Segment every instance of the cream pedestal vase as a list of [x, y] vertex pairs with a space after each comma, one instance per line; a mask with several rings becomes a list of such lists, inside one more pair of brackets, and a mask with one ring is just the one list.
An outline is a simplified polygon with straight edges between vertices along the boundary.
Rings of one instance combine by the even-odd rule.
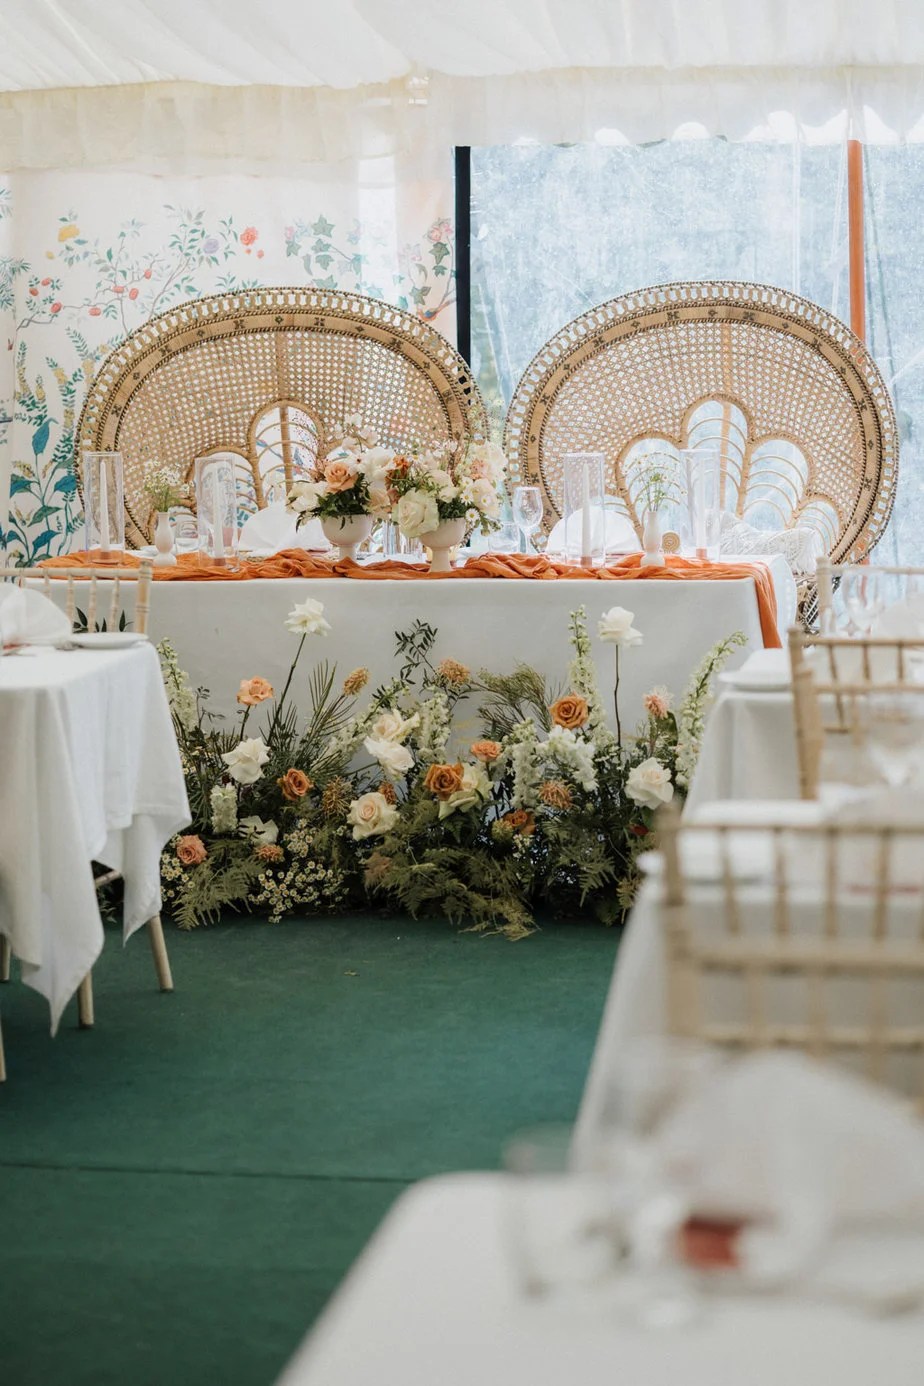
[[665, 558], [662, 549], [662, 526], [660, 513], [650, 509], [645, 512], [643, 520], [643, 554], [640, 567], [665, 567]]
[[159, 511], [156, 516], [154, 536], [154, 544], [156, 551], [153, 561], [155, 566], [176, 566], [177, 560], [174, 550], [174, 538], [169, 519], [169, 512]]
[[451, 550], [462, 542], [465, 534], [466, 523], [464, 518], [443, 521], [433, 530], [419, 535], [420, 542], [431, 551], [430, 571], [437, 573], [451, 571]]
[[348, 558], [355, 561], [358, 546], [371, 535], [374, 519], [369, 515], [354, 515], [343, 517], [323, 517], [321, 523], [324, 534], [330, 543], [338, 547], [340, 559]]

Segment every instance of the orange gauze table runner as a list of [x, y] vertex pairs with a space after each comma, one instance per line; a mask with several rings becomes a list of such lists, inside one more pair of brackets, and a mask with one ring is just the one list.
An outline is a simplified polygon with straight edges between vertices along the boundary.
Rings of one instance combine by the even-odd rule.
[[[752, 579], [755, 585], [763, 643], [766, 648], [782, 646], [777, 625], [774, 585], [768, 565], [758, 561], [735, 563], [711, 562], [669, 554], [663, 567], [641, 567], [641, 554], [630, 555], [608, 567], [589, 569], [537, 555], [483, 554], [471, 557], [463, 565], [446, 573], [430, 573], [425, 565], [389, 560], [363, 566], [348, 559], [339, 560], [292, 548], [259, 560], [242, 560], [238, 568], [201, 563], [198, 554], [179, 554], [176, 566], [154, 568], [155, 581], [238, 581], [285, 578], [344, 578], [352, 580], [405, 580], [452, 581], [469, 578], [554, 580], [652, 581]], [[105, 568], [98, 552], [89, 551], [43, 561], [39, 566], [58, 569]], [[129, 551], [110, 566], [136, 566], [140, 559]]]

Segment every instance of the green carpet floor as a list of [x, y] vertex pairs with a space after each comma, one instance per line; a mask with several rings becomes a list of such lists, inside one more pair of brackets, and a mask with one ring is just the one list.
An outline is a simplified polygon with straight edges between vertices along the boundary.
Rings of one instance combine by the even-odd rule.
[[571, 1119], [576, 1111], [614, 959], [616, 935], [597, 926], [554, 926], [516, 944], [454, 932], [443, 926], [371, 918], [267, 925], [240, 921], [190, 934], [167, 932], [177, 991], [159, 995], [146, 941], [138, 936], [124, 952], [112, 934], [95, 974], [97, 1024], [92, 1032], [78, 1032], [74, 1002], [55, 1042], [47, 1034], [47, 1007], [17, 981], [0, 989], [9, 1081], [0, 1090], [0, 1381], [5, 1386], [161, 1386], [269, 1386], [389, 1206], [409, 1182], [447, 1170], [496, 1167], [504, 1138], [530, 1123]]

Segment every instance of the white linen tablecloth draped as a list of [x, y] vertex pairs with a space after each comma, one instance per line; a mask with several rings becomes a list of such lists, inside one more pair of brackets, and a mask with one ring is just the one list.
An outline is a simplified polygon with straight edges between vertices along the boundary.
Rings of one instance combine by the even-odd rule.
[[166, 840], [190, 821], [182, 770], [155, 651], [148, 642], [120, 651], [43, 651], [0, 659], [0, 723], [3, 729], [6, 772], [0, 779], [0, 927], [23, 966], [23, 980], [49, 1000], [53, 1034], [64, 1007], [100, 953], [104, 938], [90, 862], [95, 861], [124, 874], [124, 939], [161, 909], [159, 857]]
[[465, 1174], [424, 1181], [401, 1197], [280, 1379], [278, 1386], [448, 1386], [575, 1386], [675, 1386], [680, 1378], [688, 1386], [805, 1386], [835, 1382], [839, 1386], [918, 1386], [924, 1343], [924, 1316], [913, 1314], [881, 1319], [846, 1310], [842, 1305], [780, 1296], [710, 1296], [701, 1321], [684, 1331], [648, 1329], [621, 1320], [605, 1292], [526, 1298], [517, 1293], [506, 1224], [511, 1215], [508, 1187], [502, 1175]]
[[[193, 685], [211, 689], [213, 710], [229, 718], [236, 712], [235, 696], [241, 679], [260, 674], [280, 689], [298, 641], [283, 626], [292, 605], [310, 598], [323, 602], [332, 630], [327, 638], [313, 641], [303, 660], [336, 662], [341, 677], [362, 664], [370, 669], [373, 688], [393, 678], [400, 666], [395, 656], [395, 631], [407, 630], [416, 620], [426, 621], [440, 631], [433, 658], [453, 657], [472, 668], [510, 673], [518, 661], [533, 665], [554, 684], [564, 682], [571, 657], [568, 635], [569, 612], [584, 604], [604, 692], [613, 684], [612, 650], [596, 639], [596, 623], [604, 611], [618, 604], [633, 610], [645, 643], [622, 656], [620, 704], [624, 724], [633, 725], [642, 715], [641, 697], [654, 685], [663, 684], [679, 697], [692, 671], [713, 644], [739, 629], [747, 636], [748, 650], [735, 653], [729, 665], [740, 663], [748, 651], [763, 647], [753, 579], [666, 582], [490, 579], [365, 581], [336, 578], [190, 582], [174, 581], [158, 584], [148, 627], [152, 640], [170, 639]], [[794, 583], [784, 559], [769, 560], [778, 602], [780, 631], [792, 622], [795, 609]], [[297, 701], [304, 696], [308, 679], [299, 678], [291, 690]]]

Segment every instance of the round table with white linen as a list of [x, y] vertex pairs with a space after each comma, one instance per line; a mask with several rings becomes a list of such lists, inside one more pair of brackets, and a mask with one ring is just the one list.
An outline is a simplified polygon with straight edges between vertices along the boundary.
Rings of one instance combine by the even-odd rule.
[[701, 1319], [683, 1330], [647, 1330], [619, 1318], [602, 1294], [586, 1300], [553, 1294], [526, 1299], [517, 1291], [505, 1229], [507, 1187], [502, 1175], [470, 1174], [438, 1178], [416, 1185], [399, 1200], [280, 1379], [279, 1386], [473, 1386], [473, 1382], [507, 1386], [675, 1386], [679, 1378], [689, 1386], [815, 1386], [828, 1382], [843, 1386], [918, 1386], [924, 1354], [924, 1316], [917, 1313], [886, 1319], [865, 1316], [835, 1303], [781, 1296], [716, 1295], [706, 1302]]
[[[645, 642], [622, 655], [620, 705], [624, 725], [633, 726], [642, 715], [641, 697], [654, 685], [664, 685], [679, 698], [694, 668], [715, 643], [740, 629], [752, 650], [763, 646], [754, 580], [749, 577], [724, 580], [634, 581], [494, 579], [434, 580], [269, 579], [154, 583], [148, 630], [154, 642], [169, 638], [194, 688], [202, 685], [212, 692], [211, 710], [231, 717], [240, 680], [260, 675], [280, 689], [299, 640], [285, 629], [285, 618], [296, 604], [311, 599], [322, 602], [331, 630], [327, 638], [311, 640], [310, 659], [336, 664], [341, 677], [360, 665], [369, 668], [373, 688], [395, 678], [401, 662], [396, 657], [395, 633], [425, 621], [440, 633], [431, 659], [453, 658], [474, 670], [511, 673], [519, 661], [533, 666], [553, 684], [565, 684], [570, 658], [569, 613], [585, 605], [604, 692], [613, 684], [612, 652], [595, 638], [598, 618], [617, 604], [632, 610]], [[779, 629], [784, 632], [795, 614], [795, 585], [784, 559], [769, 560], [777, 600]], [[308, 678], [299, 677], [291, 690], [297, 702], [304, 699]], [[731, 663], [739, 662], [746, 651], [735, 651]]]
[[190, 821], [183, 774], [155, 649], [143, 639], [130, 648], [111, 650], [32, 648], [0, 658], [0, 725], [3, 729], [4, 770], [0, 780], [0, 930], [22, 963], [23, 980], [48, 999], [54, 1033], [64, 1008], [102, 950], [103, 932], [91, 865], [94, 860], [124, 877], [124, 938], [160, 911], [160, 852], [169, 838]]

